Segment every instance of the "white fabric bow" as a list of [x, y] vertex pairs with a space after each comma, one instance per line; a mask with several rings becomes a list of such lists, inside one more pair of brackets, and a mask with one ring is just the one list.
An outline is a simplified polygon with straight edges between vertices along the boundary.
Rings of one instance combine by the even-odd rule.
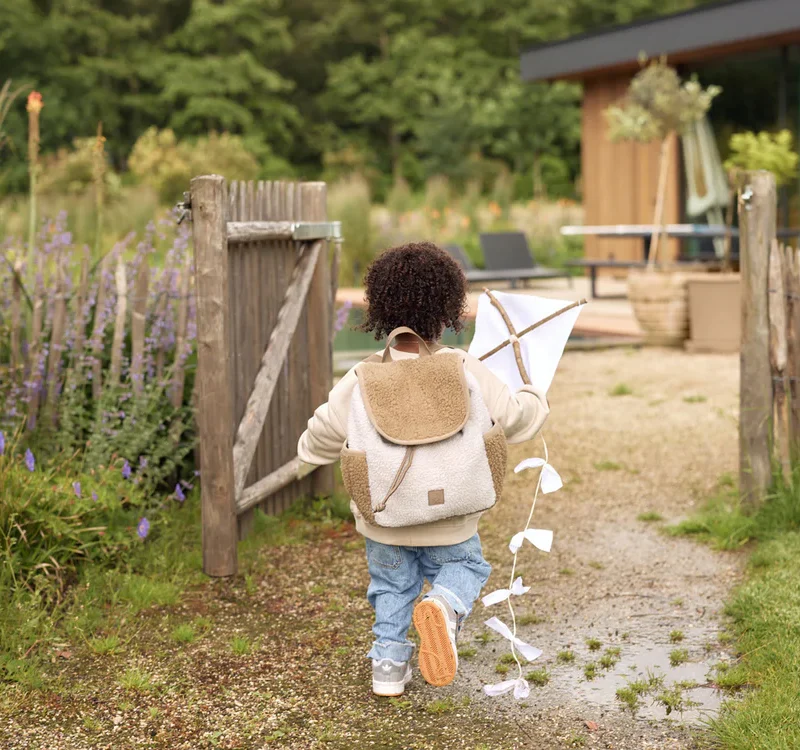
[[563, 482], [557, 471], [548, 463], [543, 459], [539, 457], [525, 459], [514, 468], [516, 474], [526, 469], [542, 467], [541, 482], [541, 489], [544, 494], [548, 494], [557, 491], [563, 487]]
[[496, 684], [484, 686], [484, 691], [487, 695], [492, 697], [501, 695], [514, 689], [514, 697], [518, 700], [528, 698], [530, 691], [528, 682], [522, 678], [517, 679], [504, 681]]
[[511, 539], [509, 545], [510, 552], [514, 554], [520, 549], [525, 538], [538, 549], [545, 552], [550, 552], [552, 546], [553, 536], [552, 530], [538, 529], [529, 529], [516, 533]]
[[528, 644], [516, 637], [508, 627], [508, 626], [496, 617], [493, 617], [485, 622], [485, 625], [513, 643], [519, 652], [530, 662], [538, 658], [543, 652], [539, 649]]
[[522, 578], [520, 575], [513, 583], [510, 589], [498, 589], [488, 594], [482, 598], [483, 605], [487, 607], [506, 600], [512, 595], [520, 596], [528, 592], [531, 588], [522, 585]]

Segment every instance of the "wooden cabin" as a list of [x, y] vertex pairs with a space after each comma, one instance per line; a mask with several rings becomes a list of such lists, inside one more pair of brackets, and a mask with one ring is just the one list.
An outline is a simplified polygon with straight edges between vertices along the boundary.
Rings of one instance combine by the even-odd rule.
[[[570, 80], [583, 83], [581, 161], [585, 224], [652, 224], [658, 168], [659, 144], [610, 143], [603, 110], [624, 95], [629, 82], [639, 68], [639, 57], [643, 53], [652, 58], [664, 55], [683, 77], [695, 75], [704, 85], [715, 84], [723, 88], [708, 114], [723, 160], [727, 157], [727, 144], [732, 132], [789, 129], [797, 134], [800, 130], [800, 0], [733, 0], [699, 6], [689, 11], [588, 33], [528, 49], [521, 57], [521, 74], [526, 81]], [[664, 223], [685, 222], [684, 178], [679, 143], [672, 149]], [[642, 241], [586, 237], [585, 257], [642, 260]], [[779, 225], [800, 225], [800, 188], [793, 184], [781, 190]], [[678, 240], [670, 240], [669, 255], [676, 256], [680, 250]], [[692, 248], [683, 248], [684, 254], [692, 255]]]

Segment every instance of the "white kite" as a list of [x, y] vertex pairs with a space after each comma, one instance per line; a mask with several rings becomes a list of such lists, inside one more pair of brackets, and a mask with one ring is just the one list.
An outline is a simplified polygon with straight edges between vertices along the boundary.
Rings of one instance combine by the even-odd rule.
[[[526, 384], [536, 386], [543, 394], [548, 391], [569, 337], [585, 300], [572, 303], [520, 294], [492, 292], [487, 289], [479, 299], [475, 334], [468, 352], [485, 362], [491, 371], [515, 392]], [[529, 685], [522, 675], [522, 665], [517, 655], [517, 650], [531, 662], [543, 652], [518, 638], [512, 597], [524, 595], [530, 588], [522, 585], [522, 578], [515, 579], [517, 555], [525, 539], [542, 551], [550, 552], [553, 534], [550, 530], [529, 528], [539, 490], [545, 493], [555, 492], [564, 485], [558, 473], [550, 464], [546, 443], [542, 435], [545, 456], [525, 459], [515, 469], [516, 473], [529, 469], [541, 468], [525, 529], [513, 535], [508, 546], [514, 557], [508, 588], [495, 590], [482, 598], [486, 607], [507, 600], [513, 624], [511, 628], [494, 616], [484, 623], [510, 642], [512, 654], [520, 672], [516, 679], [484, 686], [484, 692], [491, 697], [512, 691], [517, 700], [529, 697]]]

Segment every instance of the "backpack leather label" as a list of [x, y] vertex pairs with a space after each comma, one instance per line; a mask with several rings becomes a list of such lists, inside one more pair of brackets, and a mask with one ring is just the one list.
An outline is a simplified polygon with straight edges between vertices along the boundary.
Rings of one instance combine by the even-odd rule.
[[430, 490], [428, 493], [428, 506], [441, 505], [445, 503], [444, 495], [444, 489], [437, 489], [435, 490]]

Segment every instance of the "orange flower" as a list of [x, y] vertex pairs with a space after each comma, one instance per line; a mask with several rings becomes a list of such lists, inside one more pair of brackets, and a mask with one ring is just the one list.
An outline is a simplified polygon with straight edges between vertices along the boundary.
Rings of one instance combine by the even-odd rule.
[[434, 209], [431, 211], [431, 215], [433, 219], [437, 219], [440, 217], [440, 213], [438, 210]]
[[468, 216], [464, 216], [461, 220], [461, 224], [463, 228], [468, 228], [470, 225], [470, 219]]
[[497, 217], [502, 214], [502, 210], [498, 203], [494, 201], [490, 202], [488, 207], [490, 211], [493, 215]]
[[29, 95], [27, 101], [27, 106], [26, 108], [29, 113], [39, 113], [43, 107], [43, 102], [41, 93], [33, 90]]

